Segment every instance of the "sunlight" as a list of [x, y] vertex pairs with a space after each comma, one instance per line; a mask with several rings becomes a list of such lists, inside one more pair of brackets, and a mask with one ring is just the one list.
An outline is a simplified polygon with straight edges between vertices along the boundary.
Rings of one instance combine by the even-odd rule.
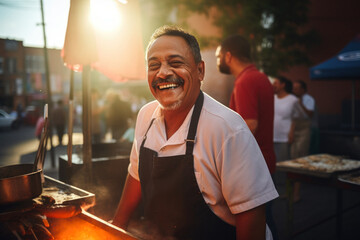
[[[110, 31], [117, 28], [120, 25], [121, 21], [121, 17], [119, 9], [119, 4], [117, 1], [113, 0], [91, 0], [90, 5], [90, 19], [94, 27], [99, 30], [106, 31]], [[125, 3], [127, 2], [124, 1], [118, 1], [124, 4]]]

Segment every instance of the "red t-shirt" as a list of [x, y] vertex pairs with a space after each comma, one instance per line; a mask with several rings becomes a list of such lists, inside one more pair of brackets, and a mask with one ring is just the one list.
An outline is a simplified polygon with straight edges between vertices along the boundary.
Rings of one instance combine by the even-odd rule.
[[256, 119], [258, 122], [258, 127], [254, 136], [262, 152], [268, 166], [270, 173], [274, 173], [276, 166], [276, 160], [273, 145], [273, 132], [274, 110], [274, 94], [272, 85], [266, 75], [258, 71], [254, 65], [250, 65], [243, 70], [236, 79], [230, 101], [230, 108], [240, 114], [245, 119]]

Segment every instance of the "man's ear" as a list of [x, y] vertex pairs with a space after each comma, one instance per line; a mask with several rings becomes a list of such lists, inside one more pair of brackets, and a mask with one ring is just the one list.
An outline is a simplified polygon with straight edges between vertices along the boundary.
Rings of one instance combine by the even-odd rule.
[[199, 79], [201, 82], [204, 78], [205, 72], [205, 65], [204, 61], [200, 61], [202, 62], [199, 62], [197, 66], [197, 70], [199, 75]]
[[228, 50], [225, 54], [225, 58], [223, 59], [225, 59], [225, 63], [228, 64], [229, 64], [232, 59], [232, 55]]

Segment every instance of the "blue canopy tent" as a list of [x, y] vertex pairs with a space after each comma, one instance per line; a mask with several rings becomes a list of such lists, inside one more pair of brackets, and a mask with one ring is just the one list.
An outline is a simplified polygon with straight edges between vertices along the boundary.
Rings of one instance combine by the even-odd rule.
[[314, 80], [320, 79], [324, 79], [345, 80], [352, 80], [352, 90], [351, 123], [352, 129], [355, 129], [355, 81], [360, 79], [360, 33], [355, 38], [344, 47], [338, 54], [331, 58], [311, 68], [310, 69], [310, 78]]

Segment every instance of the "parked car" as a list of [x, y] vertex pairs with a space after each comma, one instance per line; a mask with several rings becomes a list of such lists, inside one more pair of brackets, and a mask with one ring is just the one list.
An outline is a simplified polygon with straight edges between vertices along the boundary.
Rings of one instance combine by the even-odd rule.
[[5, 111], [0, 109], [0, 128], [17, 128], [18, 126], [17, 119], [14, 117], [10, 115]]

